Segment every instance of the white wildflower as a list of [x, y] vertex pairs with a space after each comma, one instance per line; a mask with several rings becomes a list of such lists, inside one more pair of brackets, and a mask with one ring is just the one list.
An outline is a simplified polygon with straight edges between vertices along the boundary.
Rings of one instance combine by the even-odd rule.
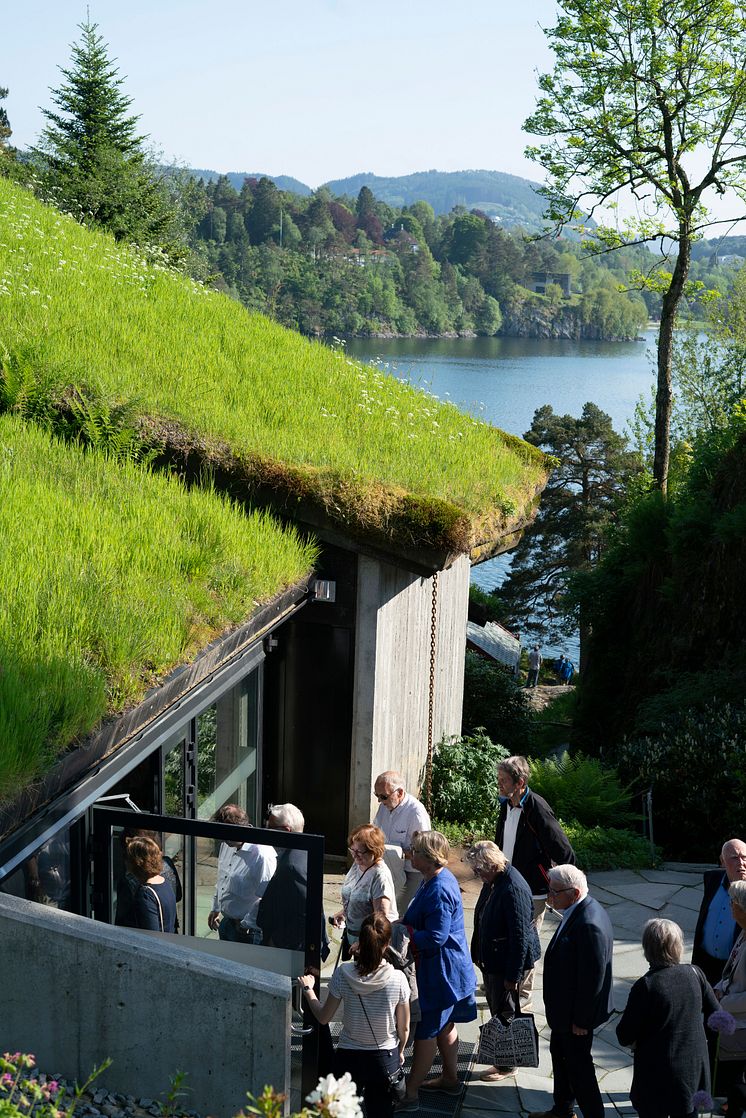
[[341, 1078], [337, 1079], [332, 1075], [320, 1078], [316, 1089], [307, 1096], [306, 1102], [313, 1107], [332, 1118], [363, 1118], [359, 1099], [356, 1092], [356, 1086], [351, 1077], [350, 1073], [346, 1072]]

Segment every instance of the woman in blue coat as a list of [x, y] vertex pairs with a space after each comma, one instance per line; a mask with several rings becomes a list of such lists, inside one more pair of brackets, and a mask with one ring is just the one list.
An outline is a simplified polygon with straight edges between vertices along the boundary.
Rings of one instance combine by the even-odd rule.
[[[417, 1110], [419, 1088], [459, 1095], [462, 1088], [457, 1072], [458, 1037], [456, 1023], [474, 1020], [477, 1015], [475, 995], [476, 979], [466, 940], [461, 896], [457, 880], [447, 867], [450, 851], [448, 840], [440, 833], [433, 830], [415, 833], [412, 840], [411, 857], [413, 867], [422, 873], [424, 879], [403, 918], [403, 924], [407, 925], [416, 962], [420, 1006], [422, 1017], [416, 1028], [412, 1067], [407, 1082], [407, 1095], [396, 1111]], [[425, 1081], [437, 1048], [440, 1052], [444, 1071], [436, 1078]]]

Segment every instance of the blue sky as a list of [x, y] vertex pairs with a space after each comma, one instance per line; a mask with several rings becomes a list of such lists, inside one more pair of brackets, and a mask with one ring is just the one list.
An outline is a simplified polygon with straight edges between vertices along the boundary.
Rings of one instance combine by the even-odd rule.
[[[496, 169], [541, 180], [541, 169], [524, 159], [522, 123], [535, 104], [538, 71], [548, 69], [551, 61], [540, 26], [554, 23], [554, 0], [375, 0], [286, 0], [282, 3], [230, 0], [211, 4], [195, 0], [90, 0], [90, 11], [126, 79], [125, 88], [153, 145], [167, 158], [193, 167], [292, 175], [311, 185], [365, 171], [391, 176], [421, 170]], [[43, 124], [39, 106], [50, 106], [49, 88], [60, 83], [59, 65], [66, 65], [87, 6], [65, 0], [3, 0], [0, 84], [10, 88], [6, 105], [16, 145], [26, 147], [35, 141]]]

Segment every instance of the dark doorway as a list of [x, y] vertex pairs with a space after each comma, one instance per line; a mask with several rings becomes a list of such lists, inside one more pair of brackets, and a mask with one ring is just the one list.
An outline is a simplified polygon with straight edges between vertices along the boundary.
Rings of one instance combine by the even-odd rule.
[[303, 611], [276, 634], [276, 643], [265, 661], [265, 703], [263, 765], [263, 795], [265, 807], [268, 803], [293, 802], [304, 812], [307, 832], [325, 835], [328, 854], [345, 855], [347, 845], [353, 684], [357, 558], [353, 552], [327, 547], [317, 567], [318, 578], [334, 582], [334, 601], [312, 601]]

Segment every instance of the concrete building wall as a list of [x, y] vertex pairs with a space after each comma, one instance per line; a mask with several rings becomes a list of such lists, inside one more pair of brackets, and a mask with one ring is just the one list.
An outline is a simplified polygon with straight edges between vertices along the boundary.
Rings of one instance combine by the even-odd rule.
[[[432, 578], [418, 576], [385, 561], [359, 556], [358, 577], [350, 812], [350, 826], [369, 820], [376, 806], [372, 798], [372, 783], [378, 772], [391, 768], [401, 770], [411, 791], [417, 792], [423, 775], [427, 749], [432, 594]], [[433, 738], [435, 743], [444, 735], [460, 731], [470, 562], [465, 555], [438, 576], [435, 691]]]
[[112, 1091], [159, 1099], [177, 1070], [187, 1071], [185, 1107], [220, 1118], [229, 1118], [245, 1105], [247, 1091], [258, 1094], [266, 1083], [286, 1092], [289, 1088], [290, 979], [191, 951], [128, 929], [114, 927], [0, 894], [0, 1050], [33, 1052], [42, 1070], [82, 1082], [107, 1056], [114, 1061], [96, 1083]]

